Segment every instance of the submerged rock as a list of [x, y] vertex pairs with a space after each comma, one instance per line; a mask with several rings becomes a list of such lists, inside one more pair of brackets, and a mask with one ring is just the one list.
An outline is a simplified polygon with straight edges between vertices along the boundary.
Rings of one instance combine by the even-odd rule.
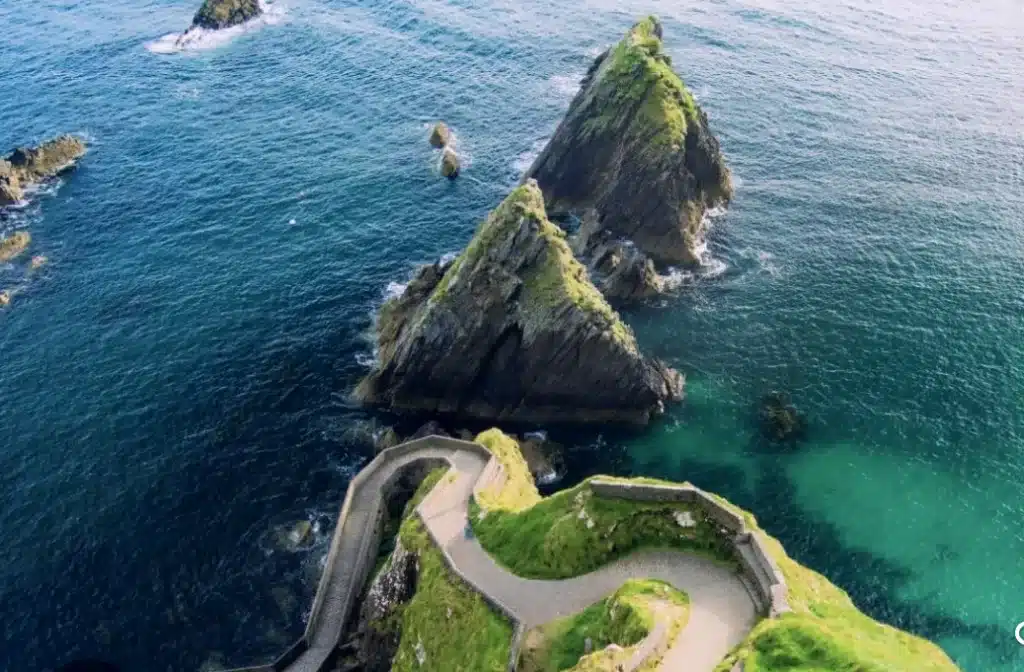
[[29, 233], [25, 231], [17, 231], [9, 236], [0, 238], [0, 262], [5, 262], [15, 258], [24, 252], [31, 241], [31, 237]]
[[607, 232], [613, 238], [629, 238], [656, 263], [697, 265], [705, 233], [704, 210], [729, 200], [732, 191], [730, 175], [720, 151], [719, 143], [708, 127], [707, 117], [671, 66], [670, 58], [663, 52], [661, 24], [652, 16], [637, 23], [622, 41], [599, 56], [589, 70], [563, 121], [525, 176], [538, 180], [552, 217], [575, 212], [592, 218], [596, 232]]
[[311, 522], [307, 520], [300, 520], [293, 524], [276, 526], [273, 531], [275, 542], [279, 548], [288, 551], [295, 551], [307, 548], [313, 543], [313, 527]]
[[633, 334], [590, 281], [587, 271], [573, 256], [560, 229], [547, 220], [541, 192], [531, 180], [515, 189], [485, 220], [464, 252], [452, 264], [423, 266], [402, 295], [384, 304], [378, 317], [379, 365], [356, 387], [356, 399], [398, 410], [437, 412], [491, 420], [647, 423], [669, 401], [681, 399], [683, 382], [679, 373], [641, 354]]
[[30, 267], [30, 270], [36, 270], [40, 268], [48, 262], [48, 258], [43, 255], [34, 255], [31, 259], [29, 267]]
[[768, 440], [779, 442], [795, 441], [803, 437], [806, 427], [805, 418], [791, 402], [788, 394], [784, 392], [772, 391], [763, 398], [760, 411], [762, 430]]
[[460, 169], [460, 161], [456, 152], [449, 147], [445, 147], [442, 153], [440, 168], [441, 174], [445, 177], [452, 179], [458, 176]]
[[2, 290], [0, 293], [0, 307], [5, 307], [11, 304], [12, 295], [9, 290]]
[[12, 204], [24, 199], [24, 189], [45, 179], [51, 178], [72, 167], [86, 151], [86, 146], [81, 140], [69, 135], [63, 135], [33, 148], [18, 147], [8, 156], [0, 161], [0, 205]]
[[439, 121], [433, 126], [429, 139], [429, 143], [434, 147], [439, 149], [447, 146], [450, 141], [450, 130], [445, 123]]
[[243, 23], [260, 15], [262, 11], [258, 0], [206, 0], [194, 16], [192, 26], [212, 30], [222, 29]]

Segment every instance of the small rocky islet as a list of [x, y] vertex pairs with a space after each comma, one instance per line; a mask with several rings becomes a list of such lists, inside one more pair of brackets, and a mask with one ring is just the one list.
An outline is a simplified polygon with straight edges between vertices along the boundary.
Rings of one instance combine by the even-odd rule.
[[578, 215], [582, 223], [573, 243], [578, 253], [602, 264], [614, 294], [629, 299], [647, 297], [663, 290], [647, 258], [658, 264], [699, 266], [707, 227], [705, 214], [708, 209], [726, 204], [732, 196], [731, 177], [717, 139], [709, 128], [708, 118], [675, 71], [662, 43], [663, 28], [655, 17], [640, 20], [619, 43], [595, 58], [559, 127], [524, 177], [538, 181], [551, 216]]
[[242, 24], [261, 15], [263, 11], [259, 0], [206, 0], [194, 16], [190, 29], [199, 28], [210, 30], [218, 30]]
[[0, 161], [0, 206], [15, 204], [24, 200], [26, 189], [48, 179], [52, 178], [73, 167], [86, 151], [86, 145], [82, 140], [70, 135], [63, 135], [45, 142], [36, 147], [18, 147]]
[[659, 361], [642, 355], [633, 333], [590, 281], [587, 271], [574, 257], [561, 230], [547, 219], [540, 189], [532, 180], [516, 188], [482, 223], [466, 250], [452, 262], [421, 267], [402, 295], [383, 305], [378, 318], [379, 364], [356, 388], [358, 400], [400, 411], [433, 412], [480, 419], [539, 422], [564, 421], [587, 423], [620, 422], [644, 425], [663, 410], [665, 403], [682, 398], [682, 376]]
[[[72, 168], [86, 152], [86, 145], [82, 140], [70, 135], [62, 135], [33, 147], [18, 147], [0, 160], [0, 208], [20, 204], [26, 200], [27, 190]], [[22, 229], [0, 237], [0, 263], [10, 262], [23, 255], [31, 243], [31, 233]], [[8, 307], [19, 288], [6, 288], [0, 291], [0, 307]], [[44, 255], [33, 255], [28, 264], [28, 271], [36, 271], [48, 261]]]

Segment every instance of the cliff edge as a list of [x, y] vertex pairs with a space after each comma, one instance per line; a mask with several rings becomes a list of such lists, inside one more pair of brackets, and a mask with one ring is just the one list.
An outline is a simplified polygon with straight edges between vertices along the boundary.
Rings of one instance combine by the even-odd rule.
[[704, 213], [707, 208], [729, 201], [732, 191], [730, 174], [706, 116], [671, 66], [671, 59], [663, 50], [661, 25], [655, 17], [640, 20], [619, 43], [599, 56], [590, 68], [563, 121], [525, 176], [536, 180], [544, 194], [548, 212], [555, 217], [574, 212], [582, 216], [582, 247], [586, 253], [623, 237], [633, 241], [642, 252], [658, 263], [698, 265], [705, 234]]
[[379, 364], [358, 386], [354, 395], [362, 402], [403, 410], [447, 413], [465, 417], [529, 421], [604, 422], [644, 424], [661, 411], [665, 402], [682, 398], [682, 376], [640, 352], [633, 334], [591, 283], [584, 267], [574, 258], [561, 230], [547, 219], [541, 192], [532, 180], [516, 188], [482, 223], [467, 248], [452, 264], [423, 266], [401, 296], [384, 304], [378, 318]]

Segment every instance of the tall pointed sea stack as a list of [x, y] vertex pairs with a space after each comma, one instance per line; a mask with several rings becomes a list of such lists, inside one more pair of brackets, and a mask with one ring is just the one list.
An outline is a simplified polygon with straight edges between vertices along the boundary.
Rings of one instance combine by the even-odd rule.
[[622, 237], [630, 239], [647, 255], [659, 263], [697, 264], [705, 233], [704, 210], [731, 198], [730, 175], [705, 115], [671, 67], [670, 57], [663, 52], [661, 24], [653, 16], [636, 23], [623, 40], [597, 58], [588, 72], [561, 125], [525, 177], [536, 179], [544, 193], [548, 212], [555, 217], [574, 211], [582, 215], [585, 252]]
[[641, 354], [633, 334], [590, 282], [585, 268], [575, 260], [560, 229], [547, 219], [540, 190], [532, 180], [516, 188], [483, 222], [465, 251], [451, 264], [424, 266], [402, 295], [383, 305], [378, 319], [380, 363], [355, 389], [358, 400], [395, 409], [450, 413], [466, 417], [544, 422], [615, 422], [643, 424], [662, 410], [664, 402], [681, 398], [683, 380], [677, 372]]

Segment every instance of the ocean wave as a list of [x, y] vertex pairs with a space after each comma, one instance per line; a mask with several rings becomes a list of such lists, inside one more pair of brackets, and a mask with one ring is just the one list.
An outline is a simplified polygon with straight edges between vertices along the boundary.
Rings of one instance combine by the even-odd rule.
[[572, 98], [579, 91], [582, 78], [582, 74], [564, 74], [562, 75], [555, 75], [549, 78], [547, 82], [551, 89], [558, 93], [561, 97]]
[[268, 25], [273, 25], [283, 22], [286, 13], [284, 5], [279, 2], [273, 4], [260, 0], [260, 6], [263, 11], [259, 16], [242, 24], [219, 30], [209, 30], [199, 27], [191, 28], [181, 33], [171, 33], [146, 43], [145, 48], [152, 53], [164, 55], [211, 50], [221, 47], [243, 34], [257, 30]]
[[530, 149], [517, 155], [512, 162], [512, 167], [517, 177], [521, 177], [528, 170], [544, 148], [547, 143], [549, 138], [545, 137], [533, 143]]

